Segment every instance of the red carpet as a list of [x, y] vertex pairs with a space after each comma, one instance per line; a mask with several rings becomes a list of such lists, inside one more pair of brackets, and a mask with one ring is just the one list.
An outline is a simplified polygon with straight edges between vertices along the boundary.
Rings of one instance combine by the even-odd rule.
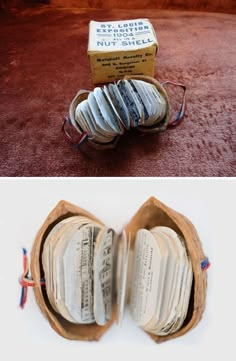
[[[0, 99], [1, 129], [0, 176], [236, 176], [235, 152], [236, 148], [235, 109], [236, 59], [235, 55], [236, 33], [236, 16], [228, 14], [157, 10], [116, 10], [54, 9], [38, 7], [33, 10], [26, 10], [14, 15], [0, 15]], [[177, 80], [187, 85], [187, 114], [180, 125], [161, 134], [140, 136], [137, 132], [130, 132], [123, 136], [115, 150], [109, 151], [97, 151], [86, 145], [79, 151], [71, 146], [64, 138], [60, 130], [61, 120], [67, 113], [70, 102], [78, 89], [93, 89], [87, 55], [88, 24], [91, 19], [96, 20], [134, 19], [142, 17], [149, 18], [155, 27], [159, 42], [159, 49], [156, 67], [156, 77], [160, 80]]]

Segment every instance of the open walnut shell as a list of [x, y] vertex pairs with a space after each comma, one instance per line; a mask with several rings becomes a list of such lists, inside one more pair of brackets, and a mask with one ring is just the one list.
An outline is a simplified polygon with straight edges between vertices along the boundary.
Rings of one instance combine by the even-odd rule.
[[111, 320], [105, 326], [100, 326], [95, 323], [91, 324], [75, 324], [68, 321], [57, 313], [54, 310], [50, 304], [48, 299], [46, 289], [40, 285], [40, 279], [44, 277], [42, 262], [42, 253], [45, 240], [50, 231], [55, 225], [57, 223], [66, 218], [76, 215], [81, 215], [104, 224], [88, 212], [65, 201], [60, 201], [48, 216], [37, 234], [31, 254], [31, 273], [35, 283], [34, 291], [36, 300], [41, 310], [48, 320], [53, 329], [60, 335], [68, 339], [75, 340], [98, 340], [103, 334], [112, 324], [116, 318], [116, 306], [114, 308]]
[[[196, 230], [192, 223], [184, 216], [168, 207], [153, 197], [151, 197], [148, 201], [144, 203], [125, 228], [127, 234], [131, 233], [131, 248], [133, 248], [137, 230], [143, 228], [150, 229], [156, 226], [165, 226], [171, 228], [183, 237], [189, 255], [191, 259], [193, 272], [193, 283], [187, 316], [182, 326], [177, 332], [164, 336], [155, 335], [148, 333], [155, 342], [159, 343], [183, 335], [197, 325], [201, 318], [205, 307], [206, 298], [207, 278], [206, 272], [201, 269], [201, 261], [206, 259]], [[42, 253], [45, 240], [51, 229], [61, 220], [74, 215], [82, 215], [101, 223], [98, 219], [88, 212], [65, 201], [60, 201], [45, 220], [36, 237], [31, 255], [31, 271], [35, 284], [34, 291], [37, 302], [40, 308], [54, 330], [63, 337], [73, 340], [98, 340], [117, 318], [117, 306], [114, 306], [111, 320], [105, 326], [100, 326], [95, 323], [91, 324], [74, 324], [66, 320], [54, 311], [48, 300], [46, 289], [40, 283], [40, 279], [44, 277], [42, 262]]]
[[191, 260], [193, 272], [193, 283], [187, 316], [182, 327], [177, 332], [164, 336], [155, 335], [148, 332], [152, 339], [158, 343], [181, 336], [197, 325], [201, 318], [205, 307], [206, 298], [207, 278], [206, 272], [201, 269], [201, 261], [206, 258], [204, 254], [200, 240], [196, 230], [192, 223], [184, 216], [168, 207], [158, 200], [153, 197], [151, 197], [137, 212], [126, 227], [126, 232], [131, 234], [131, 248], [134, 247], [134, 243], [136, 232], [141, 228], [150, 229], [156, 226], [164, 226], [169, 227], [182, 236], [185, 242], [186, 248]]

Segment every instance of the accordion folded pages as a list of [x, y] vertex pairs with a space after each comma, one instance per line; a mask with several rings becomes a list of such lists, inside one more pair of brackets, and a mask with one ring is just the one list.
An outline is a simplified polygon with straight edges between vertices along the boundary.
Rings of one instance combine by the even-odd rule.
[[71, 323], [80, 324], [92, 324], [104, 325], [111, 319], [113, 308], [118, 298], [118, 321], [121, 322], [126, 302], [128, 298], [132, 316], [135, 322], [146, 331], [156, 335], [165, 335], [176, 332], [183, 325], [188, 309], [193, 277], [191, 263], [183, 240], [173, 229], [166, 227], [155, 227], [149, 230], [145, 229], [138, 230], [135, 240], [131, 248], [130, 235], [124, 232], [119, 239], [113, 230], [84, 216], [72, 216], [61, 221], [53, 227], [47, 236], [43, 247], [42, 260], [48, 300], [54, 310]]
[[94, 142], [103, 144], [112, 142], [118, 136], [123, 134], [125, 130], [135, 127], [146, 129], [157, 125], [165, 118], [167, 111], [167, 100], [154, 84], [140, 80], [134, 79], [123, 79], [116, 83], [112, 83], [102, 88], [96, 87], [93, 91], [89, 93], [87, 99], [82, 101], [75, 107], [75, 111], [71, 119], [72, 124], [78, 131], [87, 133], [90, 140]]

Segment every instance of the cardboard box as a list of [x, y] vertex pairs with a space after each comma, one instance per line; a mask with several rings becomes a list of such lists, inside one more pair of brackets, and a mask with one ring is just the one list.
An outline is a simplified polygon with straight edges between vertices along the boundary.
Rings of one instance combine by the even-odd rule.
[[90, 60], [92, 75], [92, 79], [95, 84], [105, 82], [109, 82], [123, 78], [126, 75], [132, 74], [154, 76], [155, 62], [158, 44], [155, 32], [152, 25], [148, 19], [137, 19], [135, 20], [100, 22], [91, 21], [89, 25], [89, 36], [88, 53]]

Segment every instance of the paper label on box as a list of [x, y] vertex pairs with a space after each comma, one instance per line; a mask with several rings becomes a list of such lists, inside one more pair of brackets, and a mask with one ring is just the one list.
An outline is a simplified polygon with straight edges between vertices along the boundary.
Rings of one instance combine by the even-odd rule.
[[157, 44], [156, 36], [153, 28], [151, 24], [148, 19], [137, 19], [135, 20], [118, 21], [106, 22], [101, 22], [91, 21], [89, 27], [89, 45], [88, 50], [89, 52], [96, 51], [103, 51], [101, 52], [114, 51], [135, 50], [144, 48], [153, 45]]

